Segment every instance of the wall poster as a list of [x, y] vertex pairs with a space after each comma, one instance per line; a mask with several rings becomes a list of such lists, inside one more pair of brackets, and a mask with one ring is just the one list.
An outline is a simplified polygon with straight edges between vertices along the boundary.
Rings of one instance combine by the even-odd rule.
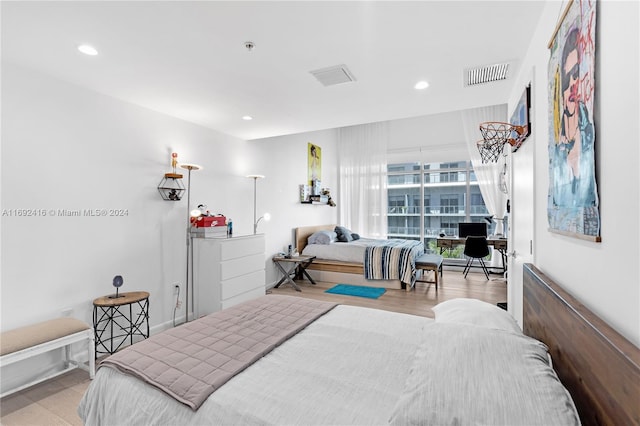
[[318, 186], [322, 179], [321, 172], [321, 148], [314, 144], [308, 142], [308, 184], [313, 188], [317, 181]]
[[549, 44], [550, 56], [548, 67], [549, 113], [549, 168], [548, 219], [550, 231], [600, 243], [600, 228], [599, 205], [596, 181], [594, 147], [596, 136], [593, 117], [595, 86], [595, 54], [596, 0], [570, 0]]

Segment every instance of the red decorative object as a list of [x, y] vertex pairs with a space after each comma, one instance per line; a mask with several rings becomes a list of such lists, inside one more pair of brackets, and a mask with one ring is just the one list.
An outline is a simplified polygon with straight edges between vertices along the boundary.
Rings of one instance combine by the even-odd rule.
[[191, 220], [192, 226], [198, 228], [207, 227], [222, 226], [226, 226], [226, 217], [222, 215], [218, 216], [208, 216], [192, 217]]

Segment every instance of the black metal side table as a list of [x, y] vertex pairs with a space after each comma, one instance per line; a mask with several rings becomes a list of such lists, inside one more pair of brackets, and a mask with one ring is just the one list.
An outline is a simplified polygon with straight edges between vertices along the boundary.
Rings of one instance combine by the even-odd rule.
[[117, 296], [104, 296], [93, 300], [93, 324], [95, 335], [95, 357], [98, 358], [99, 354], [112, 354], [119, 350], [129, 339], [129, 344], [134, 344], [134, 336], [149, 338], [149, 325], [148, 318], [149, 307], [149, 292], [139, 291], [133, 292], [121, 293]]

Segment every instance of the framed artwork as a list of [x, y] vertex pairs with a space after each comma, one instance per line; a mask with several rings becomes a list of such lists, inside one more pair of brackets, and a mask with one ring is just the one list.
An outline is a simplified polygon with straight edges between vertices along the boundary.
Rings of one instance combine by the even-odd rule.
[[317, 145], [308, 142], [308, 180], [309, 184], [312, 188], [320, 183], [322, 179], [321, 172], [321, 161], [322, 157], [321, 152], [321, 148]]
[[512, 152], [516, 152], [531, 133], [530, 111], [531, 99], [531, 87], [529, 84], [523, 92], [519, 101], [510, 118], [510, 124], [524, 127], [526, 131], [521, 135], [514, 135], [514, 139], [518, 141], [515, 145], [512, 146]]
[[600, 227], [599, 204], [596, 181], [594, 148], [596, 139], [594, 116], [596, 33], [596, 0], [569, 1], [549, 44], [550, 56], [548, 65], [549, 121], [549, 181], [547, 214], [550, 231], [600, 243]]

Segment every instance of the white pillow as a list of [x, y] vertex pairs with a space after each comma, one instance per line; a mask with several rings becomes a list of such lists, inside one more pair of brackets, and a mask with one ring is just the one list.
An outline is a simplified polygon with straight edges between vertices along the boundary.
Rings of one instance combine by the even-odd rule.
[[435, 321], [445, 323], [457, 323], [470, 324], [483, 327], [502, 330], [522, 334], [522, 331], [513, 317], [506, 311], [494, 305], [477, 299], [463, 298], [456, 298], [441, 303], [433, 307], [432, 310], [435, 314]]
[[322, 231], [318, 231], [308, 237], [308, 244], [320, 244], [327, 245], [332, 243], [336, 241], [337, 235], [334, 231], [323, 230]]

